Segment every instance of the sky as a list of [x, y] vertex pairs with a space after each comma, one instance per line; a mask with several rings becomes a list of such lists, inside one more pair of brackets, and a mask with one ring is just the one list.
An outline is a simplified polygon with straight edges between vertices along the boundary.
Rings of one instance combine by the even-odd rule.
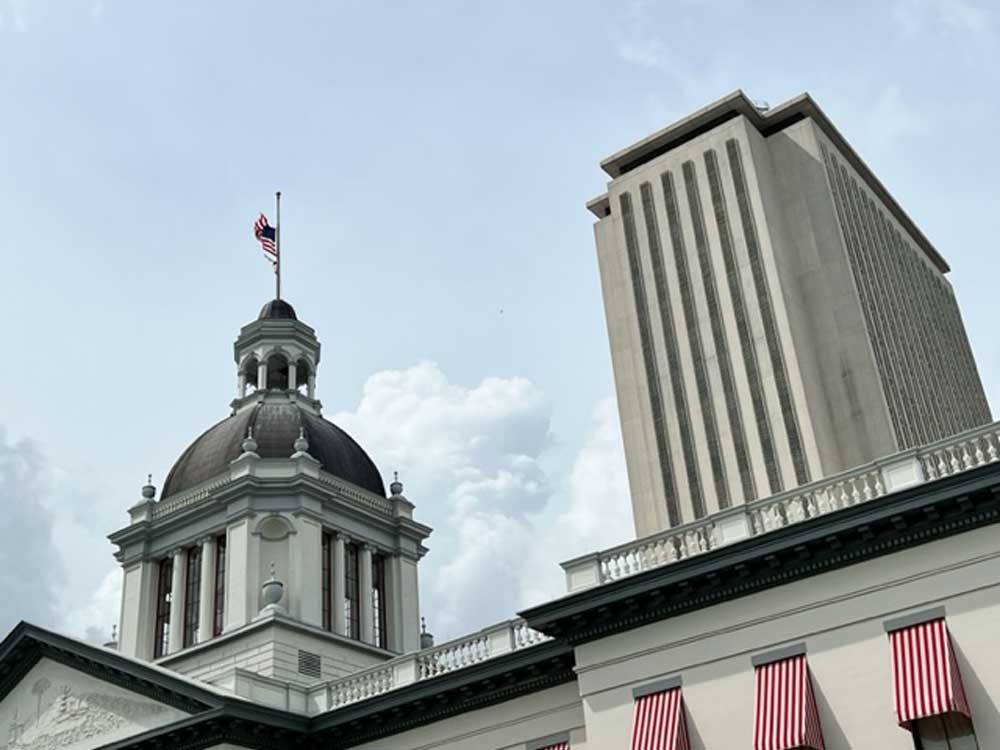
[[398, 469], [419, 519], [435, 528], [421, 571], [422, 610], [439, 639], [479, 628], [563, 591], [560, 561], [629, 539], [632, 529], [590, 216], [583, 205], [605, 189], [600, 159], [737, 88], [774, 105], [808, 90], [950, 263], [956, 290], [991, 403], [1000, 398], [1000, 341], [993, 335], [1000, 226], [1000, 103], [1000, 16], [994, 4], [972, 0], [890, 0], [880, 3], [690, 0], [601, 2], [329, 1], [136, 3], [119, 0], [0, 0], [0, 199], [5, 215], [0, 240], [0, 305], [6, 314], [0, 388], [0, 632], [22, 618], [90, 639], [104, 639], [117, 619], [120, 578], [106, 534], [123, 526], [148, 472], [157, 486], [190, 440], [226, 414], [235, 388], [234, 337], [272, 295], [273, 277], [250, 233], [251, 223], [282, 190], [283, 293], [323, 342], [317, 389], [326, 414], [364, 444], [387, 480]]

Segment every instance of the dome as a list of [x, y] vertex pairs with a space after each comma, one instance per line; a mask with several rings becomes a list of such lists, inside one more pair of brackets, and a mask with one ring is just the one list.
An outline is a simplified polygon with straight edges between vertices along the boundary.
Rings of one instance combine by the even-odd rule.
[[287, 301], [280, 299], [274, 299], [263, 306], [258, 316], [258, 320], [275, 319], [286, 319], [297, 320], [297, 316], [293, 307]]
[[241, 454], [241, 443], [252, 426], [254, 439], [258, 444], [257, 453], [263, 458], [288, 458], [294, 451], [294, 443], [302, 428], [309, 443], [308, 452], [320, 462], [322, 470], [378, 495], [385, 497], [384, 484], [376, 466], [364, 450], [345, 432], [332, 423], [293, 403], [262, 403], [224, 419], [207, 430], [187, 448], [171, 469], [164, 484], [161, 498], [180, 493], [221, 473]]

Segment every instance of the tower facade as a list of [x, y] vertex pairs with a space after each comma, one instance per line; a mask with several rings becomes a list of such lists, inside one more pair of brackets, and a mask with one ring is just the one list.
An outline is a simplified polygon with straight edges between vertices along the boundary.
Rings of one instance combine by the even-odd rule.
[[417, 523], [399, 482], [393, 482], [387, 497], [380, 473], [365, 451], [346, 433], [324, 418], [315, 391], [321, 348], [312, 328], [302, 323], [289, 303], [277, 299], [264, 306], [257, 320], [243, 327], [234, 345], [238, 389], [229, 416], [206, 430], [182, 453], [167, 476], [159, 500], [151, 483], [144, 487], [142, 500], [130, 510], [131, 524], [110, 536], [124, 571], [119, 647], [124, 654], [150, 660], [207, 682], [230, 683], [244, 670], [283, 681], [307, 684], [344, 675], [421, 647], [417, 569], [430, 528]]
[[601, 166], [611, 176], [607, 192], [587, 205], [598, 218], [595, 235], [637, 533], [642, 536], [833, 474], [889, 454], [929, 443], [992, 420], [954, 295], [945, 275], [950, 267], [807, 94], [772, 109], [759, 108], [739, 91], [605, 159]]

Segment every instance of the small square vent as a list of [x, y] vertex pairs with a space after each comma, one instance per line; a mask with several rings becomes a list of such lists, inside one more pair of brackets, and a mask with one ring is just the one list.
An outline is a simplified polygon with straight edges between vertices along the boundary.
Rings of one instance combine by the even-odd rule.
[[317, 678], [321, 678], [321, 659], [320, 655], [299, 649], [298, 654], [298, 672], [309, 677]]

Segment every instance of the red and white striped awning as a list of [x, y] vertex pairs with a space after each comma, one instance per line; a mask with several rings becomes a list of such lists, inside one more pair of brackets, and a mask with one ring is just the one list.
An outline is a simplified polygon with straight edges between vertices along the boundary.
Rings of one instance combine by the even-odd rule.
[[682, 702], [681, 688], [677, 687], [636, 698], [635, 703], [631, 746], [631, 750], [690, 750]]
[[809, 671], [806, 656], [802, 654], [755, 667], [756, 691], [753, 750], [789, 750], [793, 748], [811, 748], [815, 750], [824, 750], [824, 744]]
[[548, 745], [538, 750], [570, 750], [569, 742], [564, 741], [562, 742], [558, 742], [554, 744]]
[[895, 707], [898, 723], [909, 730], [911, 722], [922, 718], [955, 712], [971, 717], [961, 678], [945, 620], [941, 618], [892, 631], [889, 634], [892, 656]]

